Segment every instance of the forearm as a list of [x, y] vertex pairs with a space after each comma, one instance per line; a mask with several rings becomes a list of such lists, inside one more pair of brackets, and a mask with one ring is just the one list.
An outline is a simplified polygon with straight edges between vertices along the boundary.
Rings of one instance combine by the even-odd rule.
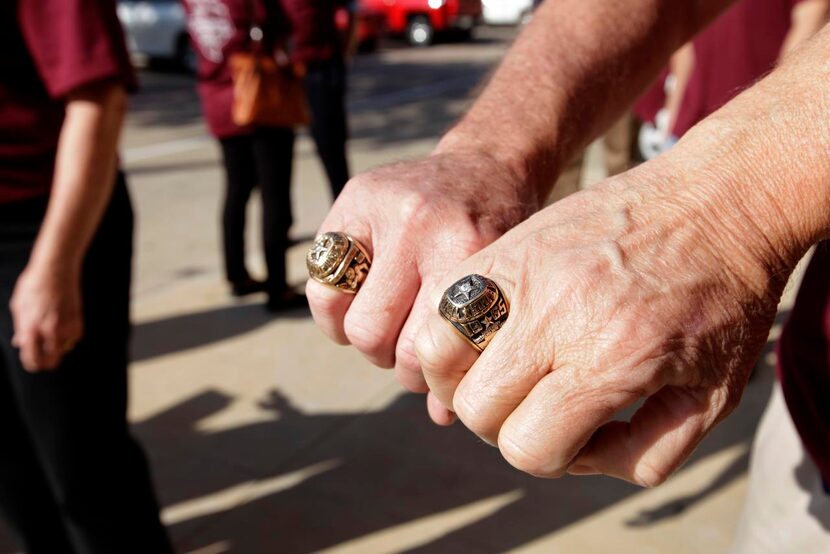
[[674, 83], [671, 90], [667, 96], [665, 107], [669, 114], [669, 121], [667, 127], [670, 134], [673, 131], [688, 84], [694, 69], [694, 62], [695, 58], [693, 42], [690, 41], [683, 46], [671, 57], [670, 64], [670, 71], [674, 78]]
[[622, 0], [611, 2], [600, 0], [557, 0], [542, 4], [532, 22], [519, 38], [479, 99], [460, 123], [439, 143], [438, 152], [477, 149], [490, 154], [512, 169], [529, 203], [546, 197], [560, 169], [567, 161], [620, 115], [665, 65], [670, 55], [731, 2], [727, 0]]
[[126, 106], [126, 94], [121, 86], [107, 84], [99, 84], [73, 93], [67, 100], [66, 114], [59, 141], [52, 187], [47, 211], [31, 257], [31, 263], [57, 269], [78, 270], [101, 218], [112, 191], [117, 162], [117, 145]]
[[667, 155], [642, 168], [663, 181], [664, 194], [676, 196], [665, 201], [670, 205], [693, 207], [687, 218], [704, 226], [713, 246], [728, 255], [727, 266], [734, 262], [749, 270], [763, 287], [785, 278], [812, 244], [830, 237], [830, 121], [827, 116], [830, 111], [830, 67], [826, 62], [826, 53], [830, 47], [830, 29], [825, 29], [788, 58], [777, 70], [695, 127]]
[[823, 27], [827, 20], [830, 9], [830, 1], [826, 0], [803, 0], [793, 8], [791, 19], [791, 27], [783, 44], [781, 54], [782, 58], [789, 54]]

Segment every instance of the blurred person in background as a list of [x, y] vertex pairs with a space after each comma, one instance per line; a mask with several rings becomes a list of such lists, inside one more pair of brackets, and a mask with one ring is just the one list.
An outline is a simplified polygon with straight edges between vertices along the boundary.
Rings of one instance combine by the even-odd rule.
[[[346, 60], [352, 56], [356, 48], [356, 33], [355, 0], [282, 0], [291, 28], [290, 46], [292, 59], [306, 66], [305, 85], [311, 113], [310, 131], [330, 185], [333, 197], [337, 197], [349, 179], [349, 173], [346, 149], [348, 130], [345, 97], [347, 82]], [[348, 16], [345, 33], [337, 29], [336, 18], [339, 10]]]
[[[229, 59], [235, 52], [250, 52], [254, 47], [251, 31], [256, 27], [261, 31], [262, 50], [279, 54], [286, 30], [286, 22], [277, 0], [184, 0], [189, 32], [198, 56], [198, 90], [209, 129], [221, 146], [226, 179], [226, 185], [222, 216], [222, 232], [226, 278], [230, 285], [232, 295], [239, 297], [263, 291], [268, 294], [267, 309], [273, 312], [305, 306], [305, 299], [287, 285], [286, 254], [292, 218], [290, 189], [292, 174], [294, 132], [292, 128], [254, 125], [238, 126], [233, 119], [234, 84]], [[245, 258], [246, 207], [253, 191], [259, 185], [262, 202], [262, 238], [268, 275], [264, 283], [253, 279], [247, 269]]]
[[160, 519], [145, 455], [130, 433], [126, 417], [129, 316], [133, 218], [124, 176], [118, 169], [117, 146], [126, 106], [126, 94], [136, 86], [112, 0], [20, 0], [0, 3], [0, 299], [0, 512], [9, 523], [22, 549], [29, 554], [98, 553], [167, 553], [172, 551]]
[[715, 111], [773, 68], [776, 63], [813, 35], [827, 22], [830, 0], [741, 0], [672, 56], [670, 65], [671, 83], [667, 86], [663, 115], [651, 118], [656, 128], [655, 138], [662, 141], [662, 145], [654, 149], [655, 153], [668, 149], [694, 125]]

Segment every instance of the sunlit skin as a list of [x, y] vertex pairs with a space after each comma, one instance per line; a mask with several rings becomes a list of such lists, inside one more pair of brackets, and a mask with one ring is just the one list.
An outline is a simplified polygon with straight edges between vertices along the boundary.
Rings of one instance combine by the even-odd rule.
[[60, 136], [54, 175], [47, 212], [28, 263], [16, 284], [10, 304], [14, 327], [13, 345], [18, 348], [23, 368], [32, 372], [55, 369], [82, 337], [84, 328], [81, 291], [81, 273], [83, 260], [113, 190], [117, 160], [117, 144], [126, 108], [126, 93], [121, 86], [110, 83], [96, 83], [73, 91], [66, 99], [66, 114]]
[[[426, 403], [434, 421], [446, 425], [457, 417], [483, 439], [498, 445], [507, 460], [520, 469], [546, 478], [571, 473], [604, 473], [644, 485], [658, 485], [685, 460], [697, 444], [738, 402], [751, 365], [767, 335], [784, 282], [798, 259], [830, 230], [830, 165], [827, 115], [830, 102], [827, 30], [791, 55], [773, 75], [692, 130], [672, 153], [550, 207], [518, 225], [537, 210], [563, 164], [617, 117], [637, 96], [673, 52], [730, 3], [725, 1], [629, 0], [564, 0], [544, 3], [469, 113], [443, 138], [432, 157], [376, 170], [353, 179], [320, 228], [348, 232], [374, 251], [374, 265], [362, 290], [353, 299], [310, 283], [307, 289], [315, 320], [334, 341], [353, 344], [376, 364], [395, 368], [402, 383], [412, 390], [432, 390]], [[496, 280], [512, 303], [508, 322], [480, 357], [435, 311], [442, 293], [455, 280], [473, 272]], [[641, 398], [648, 399], [630, 422], [608, 423], [617, 411]]]

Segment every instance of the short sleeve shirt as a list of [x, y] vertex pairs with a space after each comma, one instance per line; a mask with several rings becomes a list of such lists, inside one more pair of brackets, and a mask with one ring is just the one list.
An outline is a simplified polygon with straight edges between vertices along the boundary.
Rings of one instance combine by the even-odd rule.
[[0, 203], [7, 203], [48, 194], [53, 176], [58, 140], [64, 116], [66, 95], [82, 87], [100, 81], [116, 80], [129, 90], [135, 89], [135, 78], [124, 42], [123, 31], [117, 18], [114, 0], [4, 0], [0, 5]]
[[293, 59], [307, 64], [325, 61], [342, 55], [342, 38], [336, 24], [336, 14], [338, 9], [351, 6], [348, 0], [281, 0], [291, 26], [291, 50]]
[[251, 133], [253, 128], [237, 126], [232, 120], [233, 83], [229, 60], [234, 53], [250, 51], [252, 47], [250, 32], [254, 25], [263, 31], [263, 48], [268, 49], [287, 34], [285, 18], [278, 0], [183, 0], [188, 22], [189, 34], [198, 58], [198, 88], [204, 115], [211, 133], [219, 139]]
[[695, 64], [683, 98], [673, 132], [674, 136], [681, 136], [697, 123], [718, 109], [773, 68], [780, 55], [782, 46], [790, 28], [792, 9], [801, 0], [741, 0], [720, 17], [694, 39]]

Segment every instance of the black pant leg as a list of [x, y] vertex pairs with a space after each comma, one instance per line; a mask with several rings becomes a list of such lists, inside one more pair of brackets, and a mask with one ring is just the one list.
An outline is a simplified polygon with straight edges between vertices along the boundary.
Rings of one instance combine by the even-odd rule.
[[35, 374], [25, 372], [16, 359], [9, 373], [21, 412], [76, 551], [80, 554], [173, 552], [161, 523], [146, 460], [140, 447], [130, 434], [126, 418], [129, 320], [129, 297], [132, 249], [132, 214], [125, 185], [121, 179], [87, 255], [83, 266], [84, 337], [55, 371]]
[[269, 294], [280, 295], [286, 288], [286, 252], [288, 245], [288, 233], [293, 221], [290, 192], [293, 162], [293, 148], [295, 135], [293, 129], [283, 128], [259, 128], [254, 135], [254, 148], [257, 172], [261, 189], [263, 208], [263, 242], [268, 273], [267, 286]]
[[[10, 339], [13, 333], [11, 318], [8, 307], [14, 284], [29, 256], [32, 238], [37, 232], [39, 226], [37, 218], [45, 209], [45, 202], [31, 201], [12, 207], [4, 207], [0, 217], [0, 442], [2, 446], [0, 457], [0, 514], [8, 522], [20, 548], [28, 554], [74, 553], [60, 511], [36, 452], [27, 427], [20, 414], [20, 407], [10, 380], [10, 371], [20, 371], [14, 360]], [[19, 217], [21, 212], [30, 212], [36, 217], [34, 222]], [[17, 212], [12, 219], [10, 210]]]
[[226, 278], [231, 283], [241, 283], [250, 277], [245, 263], [245, 243], [246, 209], [252, 191], [258, 183], [253, 147], [253, 137], [248, 135], [220, 139], [225, 171], [225, 194], [222, 211], [222, 232]]
[[345, 64], [339, 58], [310, 65], [305, 83], [312, 118], [310, 130], [316, 145], [318, 155], [324, 167], [334, 198], [339, 195], [349, 178], [346, 144], [348, 134], [347, 117], [345, 106], [346, 78]]

